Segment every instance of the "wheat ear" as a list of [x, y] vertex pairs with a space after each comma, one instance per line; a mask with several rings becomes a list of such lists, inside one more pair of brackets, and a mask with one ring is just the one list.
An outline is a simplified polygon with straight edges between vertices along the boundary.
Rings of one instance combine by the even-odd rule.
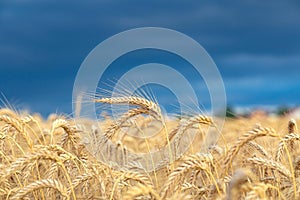
[[[51, 141], [53, 137], [53, 135], [55, 130], [59, 128], [62, 128], [65, 132], [61, 140], [61, 146], [64, 147], [67, 145], [68, 141], [70, 141], [77, 150], [78, 138], [75, 134], [77, 132], [78, 132], [75, 127], [72, 127], [66, 120], [62, 119], [57, 119], [53, 122], [52, 126], [51, 137]], [[52, 140], [51, 142], [52, 145]]]
[[185, 131], [190, 128], [196, 124], [212, 125], [213, 123], [212, 119], [209, 117], [201, 115], [197, 115], [188, 119], [185, 123], [181, 124], [169, 134], [169, 140], [172, 140], [176, 134], [176, 138], [180, 138]]
[[0, 115], [6, 115], [14, 118], [18, 118], [18, 114], [12, 110], [7, 108], [1, 108], [0, 111]]
[[67, 190], [66, 188], [60, 181], [51, 179], [44, 179], [42, 180], [38, 180], [26, 186], [18, 191], [12, 198], [13, 200], [17, 200], [22, 198], [28, 193], [41, 188], [52, 188], [60, 192], [63, 197], [64, 195], [65, 199], [69, 199], [69, 197], [67, 194]]
[[298, 132], [297, 127], [296, 121], [294, 119], [290, 119], [288, 125], [288, 133], [294, 133]]
[[270, 156], [268, 152], [260, 145], [257, 143], [253, 141], [249, 141], [247, 144], [248, 146], [256, 150], [262, 155], [268, 158], [270, 158]]
[[292, 175], [291, 174], [289, 170], [284, 166], [280, 163], [272, 160], [262, 158], [254, 157], [252, 158], [248, 158], [247, 161], [248, 162], [250, 163], [258, 166], [267, 168], [278, 171], [281, 174], [287, 177], [287, 178], [291, 178]]
[[34, 163], [34, 161], [43, 159], [46, 160], [52, 160], [57, 163], [62, 163], [67, 160], [70, 160], [71, 158], [70, 156], [66, 154], [61, 154], [59, 157], [56, 152], [45, 148], [38, 148], [34, 153], [26, 155], [25, 157], [19, 158], [13, 162], [12, 162], [10, 166], [5, 169], [1, 174], [0, 172], [1, 178], [2, 179], [3, 179], [20, 169], [25, 168], [23, 167], [27, 165], [30, 163]]
[[241, 147], [250, 141], [253, 140], [258, 137], [265, 136], [270, 136], [274, 137], [278, 135], [275, 135], [275, 131], [271, 128], [267, 128], [259, 127], [260, 128], [253, 129], [253, 130], [248, 132], [240, 137], [239, 138], [236, 142], [233, 147], [230, 148], [227, 155], [224, 160], [223, 167], [224, 173], [227, 173], [228, 168], [230, 164], [234, 158], [238, 153]]
[[295, 176], [297, 179], [300, 175], [300, 156], [299, 156], [295, 158], [294, 163], [294, 168]]
[[29, 137], [27, 134], [27, 133], [24, 129], [23, 124], [16, 118], [11, 117], [6, 115], [0, 115], [0, 121], [2, 121], [10, 125], [15, 128], [18, 132], [19, 133], [21, 134], [26, 141], [29, 147], [32, 148], [33, 144], [33, 142]]
[[128, 190], [124, 197], [124, 199], [129, 200], [133, 199], [137, 199], [137, 197], [142, 196], [149, 195], [153, 198], [150, 199], [161, 200], [162, 198], [156, 192], [153, 188], [143, 184], [139, 183], [135, 186], [134, 186]]
[[[75, 178], [72, 182], [72, 186], [74, 190], [78, 185], [79, 185], [84, 182], [89, 180], [90, 179], [91, 179], [95, 176], [91, 173], [87, 173], [80, 175]], [[71, 194], [71, 188], [72, 187], [68, 188], [67, 193], [67, 194]]]
[[95, 102], [98, 102], [112, 104], [127, 104], [137, 106], [139, 106], [153, 112], [158, 119], [162, 118], [161, 117], [161, 111], [159, 105], [147, 99], [140, 97], [132, 96], [128, 96], [130, 97], [116, 97], [106, 98], [96, 99]]
[[153, 184], [149, 177], [146, 175], [145, 174], [132, 171], [124, 171], [126, 172], [122, 172], [123, 181], [132, 180], [139, 182], [139, 183], [153, 187]]
[[295, 133], [291, 133], [283, 137], [279, 144], [277, 149], [276, 154], [275, 161], [279, 162], [282, 160], [282, 156], [286, 145], [287, 150], [288, 149], [293, 150], [294, 144], [295, 141], [299, 141], [299, 135]]
[[226, 199], [229, 200], [231, 200], [233, 196], [234, 197], [237, 196], [241, 191], [241, 186], [246, 183], [248, 182], [248, 177], [245, 171], [239, 169], [235, 171], [232, 177], [229, 182], [226, 196], [227, 195]]
[[144, 114], [149, 114], [149, 110], [142, 107], [140, 108], [135, 108], [131, 109], [127, 112], [122, 115], [118, 120], [114, 121], [112, 125], [109, 126], [106, 130], [104, 134], [108, 139], [111, 139], [117, 131], [121, 128], [123, 124], [131, 118], [137, 115]]
[[177, 183], [179, 183], [183, 175], [189, 171], [190, 170], [202, 171], [203, 170], [205, 171], [209, 169], [210, 163], [211, 165], [213, 159], [211, 155], [209, 154], [202, 154], [198, 153], [198, 154], [187, 156], [184, 160], [178, 167], [174, 169], [170, 175], [169, 174], [168, 179], [161, 193], [163, 198], [165, 198], [170, 191], [172, 187], [176, 182], [178, 179]]

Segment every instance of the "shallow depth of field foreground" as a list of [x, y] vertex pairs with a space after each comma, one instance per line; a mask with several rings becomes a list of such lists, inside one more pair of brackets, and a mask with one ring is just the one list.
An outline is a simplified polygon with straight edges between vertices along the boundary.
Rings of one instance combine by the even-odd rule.
[[[107, 98], [99, 99], [96, 103], [107, 104], [130, 104], [132, 108], [115, 119], [108, 116], [103, 120], [96, 122], [85, 119], [79, 121], [62, 116], [52, 115], [45, 121], [38, 115], [29, 115], [25, 113], [18, 113], [5, 108], [0, 109], [0, 199], [113, 199], [117, 200], [128, 199], [227, 199], [300, 199], [300, 162], [299, 137], [297, 127], [297, 121], [288, 117], [265, 117], [261, 116], [246, 118], [226, 119], [225, 125], [218, 140], [217, 144], [208, 144], [207, 151], [201, 150], [207, 130], [214, 127], [214, 120], [208, 116], [198, 115], [175, 118], [164, 119], [160, 112], [159, 106], [153, 102], [139, 97], [124, 97], [119, 99]], [[153, 171], [145, 169], [139, 161], [130, 156], [128, 152], [143, 153], [158, 150], [165, 147], [170, 150], [169, 156], [176, 161], [168, 163], [161, 158], [160, 166]], [[156, 135], [143, 139], [140, 135], [146, 127], [154, 126], [158, 122], [164, 126]], [[181, 139], [192, 133], [196, 134], [193, 142], [189, 148], [183, 155], [179, 154]], [[108, 142], [116, 144], [114, 149], [105, 149]], [[103, 127], [101, 132], [95, 124], [95, 123]], [[106, 156], [101, 156], [99, 152], [107, 152]]]

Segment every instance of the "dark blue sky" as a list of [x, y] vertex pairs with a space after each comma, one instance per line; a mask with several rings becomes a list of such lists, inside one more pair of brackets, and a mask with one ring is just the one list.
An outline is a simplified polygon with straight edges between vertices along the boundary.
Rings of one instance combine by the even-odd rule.
[[0, 0], [0, 90], [10, 103], [16, 107], [29, 109], [33, 112], [40, 112], [45, 116], [52, 112], [72, 113], [72, 92], [75, 76], [83, 60], [94, 47], [107, 38], [122, 31], [129, 29], [148, 26], [164, 27], [179, 31], [197, 40], [208, 52], [217, 64], [225, 83], [228, 103], [232, 105], [242, 106], [259, 105], [300, 105], [300, 83], [299, 79], [300, 71], [300, 1], [285, 1], [269, 0], [262, 2], [258, 0], [234, 1], [230, 4], [226, 1], [163, 1], [159, 0], [145, 1], [111, 1], [107, 0], [99, 1], [82, 0], [66, 1], [40, 0]]

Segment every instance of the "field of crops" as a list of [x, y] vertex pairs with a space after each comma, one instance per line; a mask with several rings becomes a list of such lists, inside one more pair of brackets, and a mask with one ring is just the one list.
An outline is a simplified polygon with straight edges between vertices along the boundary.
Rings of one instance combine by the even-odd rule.
[[[297, 127], [297, 121], [288, 117], [259, 117], [227, 119], [216, 144], [203, 141], [207, 137], [206, 133], [212, 132], [211, 137], [216, 137], [215, 130], [208, 131], [214, 128], [214, 119], [208, 116], [198, 115], [165, 119], [160, 112], [159, 106], [152, 101], [138, 97], [100, 98], [97, 103], [112, 104], [130, 104], [132, 108], [115, 119], [108, 116], [103, 120], [93, 121], [86, 119], [77, 120], [53, 114], [45, 121], [37, 114], [18, 113], [6, 108], [0, 109], [0, 199], [101, 199], [105, 200], [140, 199], [174, 199], [300, 199], [300, 158], [299, 137]], [[164, 148], [168, 151], [160, 157], [151, 157], [149, 164], [133, 156], [137, 154], [158, 151]], [[186, 145], [184, 141], [187, 135], [194, 135], [193, 141], [186, 151], [179, 149]], [[154, 135], [150, 131], [160, 124], [160, 128]], [[107, 147], [107, 143], [115, 144]]]

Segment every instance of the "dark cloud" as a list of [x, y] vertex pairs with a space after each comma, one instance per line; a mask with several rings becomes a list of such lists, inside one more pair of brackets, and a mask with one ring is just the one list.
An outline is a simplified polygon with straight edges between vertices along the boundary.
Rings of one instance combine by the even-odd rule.
[[[34, 109], [43, 107], [32, 103], [34, 98], [42, 97], [53, 105], [51, 109], [57, 104], [67, 105], [71, 100], [72, 85], [78, 69], [87, 54], [100, 42], [115, 34], [128, 29], [146, 26], [156, 26], [174, 29], [189, 35], [203, 45], [215, 61], [223, 75], [228, 92], [228, 98], [232, 103], [251, 104], [261, 100], [264, 104], [273, 95], [282, 96], [290, 87], [294, 93], [297, 76], [300, 72], [300, 19], [300, 1], [273, 1], [269, 0], [262, 2], [257, 0], [237, 1], [230, 4], [224, 1], [166, 1], [155, 0], [147, 2], [138, 0], [117, 2], [105, 0], [99, 1], [83, 1], [79, 0], [54, 2], [49, 0], [5, 0], [0, 2], [0, 68], [1, 72], [0, 89], [8, 98], [19, 98], [27, 103]], [[56, 91], [57, 83], [63, 86], [63, 90], [59, 94], [65, 101], [61, 101], [51, 97], [50, 92]], [[298, 95], [289, 97], [291, 103], [300, 103]], [[271, 98], [274, 104], [284, 102], [276, 98]], [[70, 112], [72, 107], [62, 106], [63, 111]], [[277, 80], [281, 77], [284, 81], [283, 88]], [[272, 91], [263, 90], [272, 86], [276, 89]], [[17, 92], [23, 85], [26, 87], [21, 93]], [[251, 89], [246, 85], [251, 84], [256, 86]], [[43, 92], [42, 87], [46, 87], [48, 92]], [[242, 94], [236, 96], [235, 91]], [[255, 85], [252, 80], [257, 80]]]

